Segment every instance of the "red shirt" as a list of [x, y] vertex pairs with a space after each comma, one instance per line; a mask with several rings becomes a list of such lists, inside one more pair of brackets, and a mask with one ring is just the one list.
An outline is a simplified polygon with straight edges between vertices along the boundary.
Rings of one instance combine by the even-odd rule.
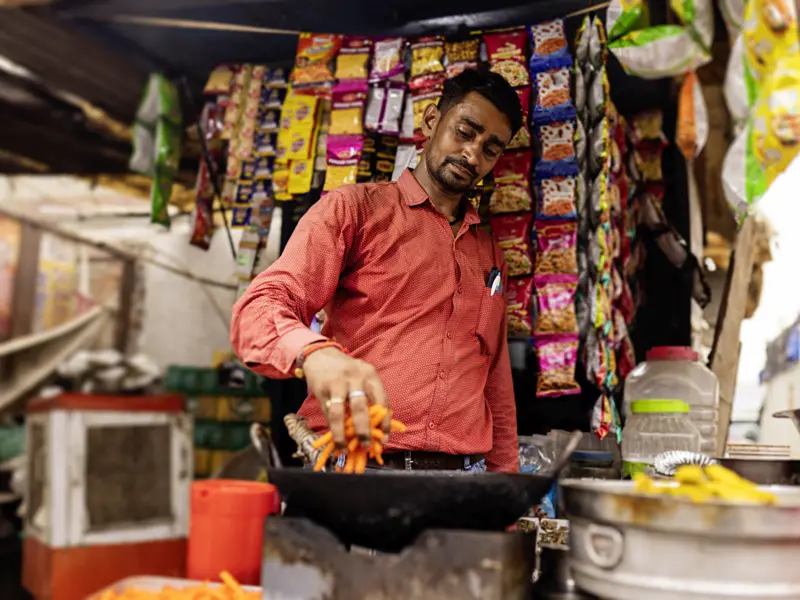
[[[501, 269], [505, 289], [506, 268], [502, 252], [488, 233], [478, 228], [480, 217], [470, 204], [456, 238], [443, 214], [439, 213], [411, 172], [405, 171], [398, 182], [344, 186], [326, 195], [303, 216], [280, 258], [257, 277], [234, 306], [231, 339], [238, 356], [262, 375], [274, 378], [291, 376], [295, 359], [304, 346], [324, 338], [308, 329], [313, 317], [323, 307], [328, 314], [321, 334], [342, 344], [354, 356], [376, 367], [387, 394], [395, 417], [406, 425], [408, 431], [391, 435], [385, 451], [419, 450], [458, 454], [485, 454], [489, 471], [518, 471], [518, 447], [515, 405], [507, 341], [505, 300], [501, 293], [491, 294], [486, 282], [493, 265]], [[315, 431], [327, 428], [317, 399], [309, 396], [300, 411]]]

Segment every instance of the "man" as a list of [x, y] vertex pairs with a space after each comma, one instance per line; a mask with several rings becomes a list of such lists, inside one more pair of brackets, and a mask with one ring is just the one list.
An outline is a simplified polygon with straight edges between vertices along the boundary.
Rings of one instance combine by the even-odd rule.
[[[507, 343], [505, 298], [506, 270], [502, 252], [487, 233], [479, 229], [479, 215], [463, 194], [489, 173], [523, 121], [518, 96], [501, 76], [484, 70], [467, 71], [446, 83], [438, 106], [429, 105], [422, 116], [426, 148], [415, 171], [406, 170], [396, 183], [347, 185], [324, 196], [303, 216], [280, 258], [256, 278], [234, 307], [231, 340], [240, 358], [253, 369], [271, 378], [304, 374], [310, 393], [300, 412], [316, 432], [329, 428], [338, 447], [345, 446], [345, 418], [348, 405], [356, 434], [365, 445], [370, 437], [368, 403], [391, 405], [392, 417], [404, 423], [408, 431], [392, 434], [384, 449], [388, 467], [481, 470], [513, 472], [519, 470], [515, 407]], [[328, 318], [320, 335], [308, 329], [314, 315], [324, 307]]]

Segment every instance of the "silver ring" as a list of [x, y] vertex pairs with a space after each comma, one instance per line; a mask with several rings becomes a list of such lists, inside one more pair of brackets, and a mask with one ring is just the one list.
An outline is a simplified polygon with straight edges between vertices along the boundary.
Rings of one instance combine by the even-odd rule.
[[367, 394], [363, 391], [359, 390], [353, 390], [355, 391], [351, 391], [348, 395], [348, 399], [353, 400], [351, 399], [358, 398], [367, 398]]

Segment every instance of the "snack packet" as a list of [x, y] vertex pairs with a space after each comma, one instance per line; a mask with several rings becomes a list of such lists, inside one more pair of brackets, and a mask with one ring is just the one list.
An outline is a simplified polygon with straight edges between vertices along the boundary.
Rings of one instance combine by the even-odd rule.
[[493, 236], [502, 250], [508, 267], [508, 276], [512, 277], [530, 275], [532, 271], [530, 236], [532, 216], [529, 214], [513, 216], [491, 217], [490, 222]]
[[264, 78], [263, 77], [264, 86], [271, 89], [285, 89], [288, 85], [289, 78], [285, 69], [283, 68], [273, 68], [265, 71]]
[[576, 122], [576, 126], [574, 142], [576, 159], [580, 166], [586, 164], [588, 153], [587, 137], [585, 128], [582, 121], [579, 118]]
[[561, 57], [567, 55], [569, 50], [566, 38], [564, 22], [561, 18], [555, 20], [549, 21], [529, 26], [529, 32], [532, 51], [530, 62], [531, 70], [538, 72], [537, 63], [556, 57]]
[[463, 40], [447, 42], [445, 42], [445, 55], [447, 60], [446, 75], [447, 78], [453, 78], [467, 69], [476, 68], [480, 59], [480, 38], [474, 37]]
[[411, 44], [411, 49], [410, 88], [419, 87], [414, 84], [414, 81], [435, 74], [443, 74], [445, 70], [443, 62], [444, 58], [444, 44], [442, 36], [428, 36], [415, 39]]
[[492, 214], [531, 211], [533, 204], [529, 176], [531, 170], [532, 158], [532, 151], [516, 151], [502, 154], [493, 170], [495, 187], [490, 199], [490, 210]]
[[404, 38], [398, 37], [393, 38], [387, 38], [374, 41], [374, 51], [373, 62], [370, 77], [370, 81], [376, 82], [394, 78], [404, 73], [406, 69], [404, 59], [404, 54], [406, 42]]
[[575, 151], [574, 142], [576, 127], [576, 116], [574, 107], [568, 106], [533, 115], [534, 126], [541, 151], [540, 156], [542, 161], [561, 161], [575, 158]]
[[392, 181], [399, 141], [399, 137], [372, 133], [368, 133], [364, 139], [363, 149], [359, 163], [357, 182], [387, 182]]
[[643, 142], [654, 142], [666, 144], [667, 140], [663, 132], [663, 114], [661, 110], [650, 110], [637, 113], [630, 121], [629, 135], [633, 144], [637, 145]]
[[592, 125], [607, 115], [610, 101], [610, 86], [605, 65], [594, 72], [587, 95], [586, 102], [587, 108], [586, 115], [587, 123]]
[[531, 99], [531, 86], [525, 86], [516, 89], [522, 110], [523, 116], [523, 125], [517, 132], [507, 146], [506, 150], [529, 148], [532, 142], [528, 118]]
[[659, 143], [643, 143], [633, 148], [633, 155], [641, 183], [657, 183], [663, 181], [662, 159], [663, 151], [663, 145]]
[[507, 288], [505, 294], [507, 309], [508, 336], [530, 337], [533, 332], [533, 324], [531, 311], [533, 295], [533, 278], [529, 277], [508, 279]]
[[592, 35], [592, 19], [588, 14], [582, 21], [577, 32], [575, 40], [575, 59], [576, 71], [582, 71], [588, 60], [589, 43]]
[[219, 65], [212, 70], [203, 91], [203, 94], [209, 96], [225, 95], [230, 92], [236, 70], [236, 67], [229, 65]]
[[403, 103], [405, 96], [405, 84], [401, 82], [391, 81], [370, 86], [364, 118], [365, 129], [386, 134], [397, 135], [400, 131], [400, 121], [403, 114]]
[[413, 115], [413, 124], [414, 138], [419, 139], [422, 135], [422, 129], [424, 114], [428, 106], [437, 104], [442, 94], [442, 85], [435, 85], [431, 87], [414, 90], [411, 95], [411, 100]]
[[295, 89], [306, 87], [329, 86], [335, 79], [331, 66], [338, 52], [342, 42], [342, 35], [322, 33], [301, 33], [299, 37], [294, 69], [291, 74], [291, 81]]
[[[661, 25], [645, 27], [640, 15], [645, 3], [641, 0], [614, 0], [608, 10], [608, 16], [618, 16], [611, 28], [613, 36], [609, 47], [628, 74], [650, 79], [656, 79], [680, 75], [710, 62], [714, 28], [714, 9], [711, 0], [691, 0], [670, 2], [670, 6], [677, 16], [680, 24]], [[629, 13], [626, 4], [639, 10], [639, 15]]]
[[540, 70], [532, 71], [532, 76], [536, 90], [533, 114], [571, 105], [571, 74], [572, 60], [569, 54], [537, 63], [536, 67]]
[[614, 435], [620, 438], [622, 428], [619, 419], [618, 413], [613, 399], [603, 393], [597, 400], [593, 408], [590, 424], [592, 430], [599, 439], [603, 440], [609, 435]]
[[535, 274], [540, 275], [560, 275], [564, 274], [577, 275], [578, 271], [576, 251], [577, 243], [577, 224], [573, 222], [537, 221], [535, 225], [535, 231], [538, 250], [536, 254], [536, 261]]
[[314, 160], [310, 159], [294, 160], [290, 163], [290, 171], [287, 192], [293, 195], [302, 195], [307, 193], [311, 190], [314, 173]]
[[512, 87], [518, 87], [530, 84], [530, 80], [526, 55], [527, 40], [525, 30], [519, 30], [510, 32], [486, 34], [484, 36], [488, 61], [492, 71], [501, 74]]
[[577, 211], [578, 189], [578, 166], [573, 162], [569, 161], [561, 163], [553, 163], [541, 162], [536, 165], [535, 175], [537, 194], [537, 219], [576, 219], [578, 215]]
[[331, 110], [331, 118], [328, 131], [328, 135], [359, 135], [363, 133], [363, 117], [367, 94], [367, 86], [364, 82], [354, 84], [340, 84], [333, 88]]
[[335, 76], [340, 83], [356, 81], [361, 82], [366, 82], [369, 78], [369, 64], [372, 47], [372, 41], [368, 38], [357, 36], [345, 36], [336, 59], [336, 67]]
[[539, 363], [539, 375], [537, 385], [537, 396], [542, 397], [576, 394], [580, 393], [580, 387], [575, 379], [575, 370], [577, 362], [578, 342], [578, 336], [569, 334], [538, 337], [535, 340], [536, 350]]
[[288, 190], [290, 171], [288, 164], [285, 166], [276, 166], [273, 172], [272, 189], [273, 197], [275, 201], [291, 201], [292, 197]]
[[588, 157], [589, 173], [593, 175], [598, 173], [607, 166], [610, 168], [610, 134], [608, 120], [604, 118], [596, 124], [592, 132], [589, 146]]
[[337, 136], [329, 135], [327, 142], [327, 170], [323, 190], [327, 192], [342, 186], [356, 183], [360, 158], [363, 148], [364, 140], [363, 136]]
[[537, 315], [535, 329], [536, 335], [559, 334], [579, 334], [575, 306], [578, 279], [577, 275], [535, 275], [534, 280], [537, 302]]

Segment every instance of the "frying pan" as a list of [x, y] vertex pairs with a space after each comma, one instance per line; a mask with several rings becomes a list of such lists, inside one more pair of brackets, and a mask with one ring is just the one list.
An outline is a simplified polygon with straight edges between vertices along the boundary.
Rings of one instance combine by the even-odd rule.
[[315, 471], [299, 468], [273, 468], [268, 470], [269, 482], [277, 487], [286, 506], [285, 516], [307, 518], [330, 531], [345, 545], [357, 545], [385, 552], [398, 552], [410, 544], [424, 531], [430, 529], [460, 529], [486, 531], [503, 531], [545, 496], [582, 438], [576, 431], [548, 474], [534, 475], [440, 471], [368, 471], [359, 475]]
[[800, 485], [800, 460], [733, 458], [722, 458], [717, 460], [723, 466], [733, 471], [742, 477], [760, 485]]

